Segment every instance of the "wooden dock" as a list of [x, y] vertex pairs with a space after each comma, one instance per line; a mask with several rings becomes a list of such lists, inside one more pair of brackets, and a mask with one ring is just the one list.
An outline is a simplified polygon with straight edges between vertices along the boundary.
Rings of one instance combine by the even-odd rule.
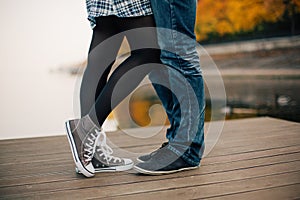
[[[265, 200], [300, 199], [300, 124], [271, 118], [254, 118], [239, 120], [227, 121], [218, 142], [214, 148], [203, 161], [200, 169], [162, 176], [146, 176], [137, 174], [133, 171], [113, 173], [98, 173], [94, 178], [85, 178], [75, 173], [72, 157], [66, 136], [47, 137], [11, 140], [0, 140], [0, 199], [131, 199], [240, 199]], [[140, 139], [116, 132], [107, 134], [111, 141], [122, 149], [131, 152], [148, 152], [158, 148], [164, 140], [164, 134], [162, 129], [161, 133], [147, 139]], [[151, 128], [140, 129], [151, 132]]]

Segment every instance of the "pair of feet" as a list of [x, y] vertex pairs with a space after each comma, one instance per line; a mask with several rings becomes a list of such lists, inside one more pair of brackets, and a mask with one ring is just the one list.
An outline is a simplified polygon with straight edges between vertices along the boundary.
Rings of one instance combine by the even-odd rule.
[[71, 120], [66, 122], [66, 126], [68, 138], [76, 167], [76, 171], [81, 173], [87, 177], [92, 177], [97, 172], [122, 171], [129, 170], [134, 166], [134, 169], [139, 172], [145, 174], [157, 175], [173, 173], [180, 171], [198, 168], [198, 166], [189, 166], [183, 159], [179, 157], [167, 148], [168, 143], [164, 143], [161, 148], [147, 155], [141, 156], [137, 159], [139, 163], [135, 165], [131, 159], [123, 158], [112, 156], [113, 151], [106, 143], [106, 135], [102, 129], [98, 128], [88, 116], [86, 116], [80, 119]]

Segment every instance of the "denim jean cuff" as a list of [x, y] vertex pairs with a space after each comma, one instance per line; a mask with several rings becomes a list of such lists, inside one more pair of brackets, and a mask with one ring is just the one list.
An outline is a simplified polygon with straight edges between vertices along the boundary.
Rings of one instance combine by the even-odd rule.
[[167, 148], [177, 155], [177, 156], [182, 158], [185, 162], [189, 164], [189, 165], [196, 166], [200, 164], [200, 162], [197, 162], [191, 159], [191, 157], [190, 159], [188, 155], [185, 154], [187, 153], [183, 153], [178, 150], [174, 147], [170, 145], [168, 145]]

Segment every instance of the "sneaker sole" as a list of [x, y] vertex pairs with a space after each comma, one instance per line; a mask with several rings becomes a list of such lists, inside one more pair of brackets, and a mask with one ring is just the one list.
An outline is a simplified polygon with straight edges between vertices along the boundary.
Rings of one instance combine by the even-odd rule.
[[[124, 166], [113, 167], [107, 168], [95, 168], [95, 173], [111, 172], [118, 172], [125, 171], [129, 170], [133, 168], [134, 163], [132, 163], [132, 164]], [[76, 167], [75, 169], [76, 173], [81, 174], [82, 172]]]
[[69, 144], [70, 144], [73, 157], [75, 164], [78, 169], [81, 173], [87, 177], [91, 177], [95, 174], [86, 169], [82, 163], [81, 162], [79, 157], [78, 156], [77, 147], [76, 149], [75, 141], [74, 141], [70, 126], [69, 121], [68, 121], [64, 124], [66, 124], [66, 130], [68, 137]]
[[143, 169], [137, 166], [134, 166], [134, 169], [138, 172], [143, 174], [152, 175], [163, 175], [170, 174], [183, 171], [191, 170], [199, 168], [200, 166], [191, 167], [183, 168], [175, 170], [167, 171], [152, 171]]

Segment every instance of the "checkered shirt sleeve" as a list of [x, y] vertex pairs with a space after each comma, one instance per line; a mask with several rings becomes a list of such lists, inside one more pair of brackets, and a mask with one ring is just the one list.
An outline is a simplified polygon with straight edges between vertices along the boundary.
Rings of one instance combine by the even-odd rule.
[[88, 15], [88, 19], [91, 23], [91, 27], [94, 28], [96, 24], [96, 22], [95, 18], [101, 16], [107, 16], [114, 15], [120, 17], [133, 17], [151, 15], [152, 11], [151, 7], [150, 0], [86, 0], [86, 4]]

